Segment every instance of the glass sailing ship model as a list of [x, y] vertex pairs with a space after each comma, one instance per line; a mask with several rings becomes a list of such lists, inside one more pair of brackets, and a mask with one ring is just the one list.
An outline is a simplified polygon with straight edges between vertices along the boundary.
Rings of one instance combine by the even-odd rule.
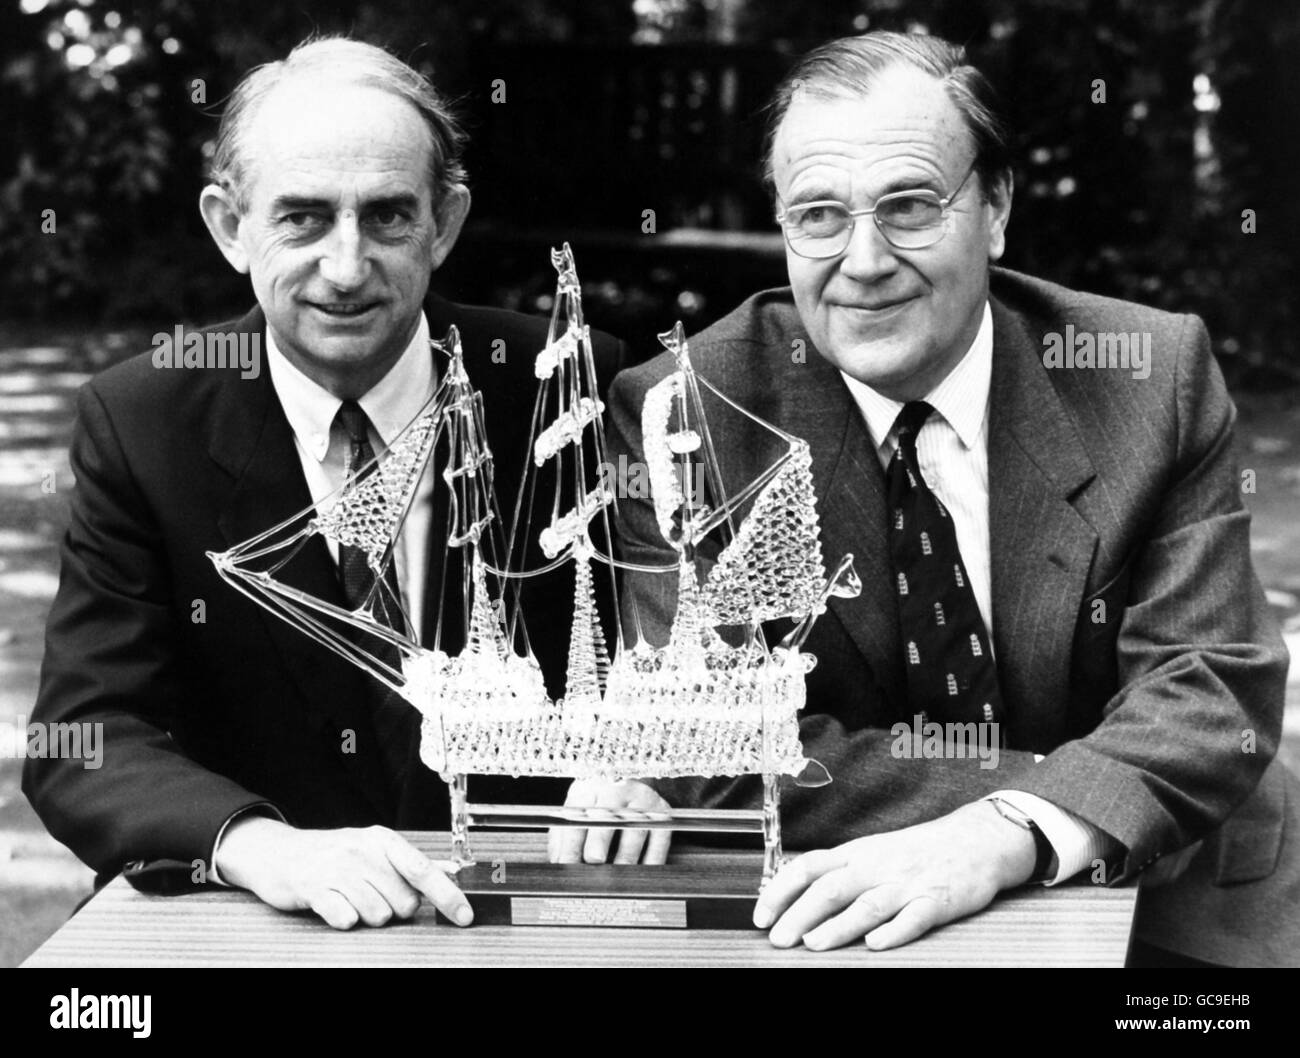
[[[682, 324], [659, 336], [677, 368], [648, 392], [642, 410], [644, 448], [656, 523], [677, 562], [660, 567], [623, 562], [614, 553], [620, 485], [608, 471], [594, 359], [571, 249], [551, 252], [559, 280], [546, 344], [534, 359], [537, 389], [526, 469], [508, 523], [494, 494], [494, 454], [488, 445], [482, 397], [472, 385], [455, 327], [435, 347], [447, 360], [434, 396], [385, 451], [317, 505], [211, 559], [224, 579], [258, 603], [358, 666], [406, 700], [422, 716], [420, 757], [450, 786], [453, 859], [471, 864], [470, 827], [587, 826], [754, 832], [763, 839], [765, 880], [780, 864], [779, 777], [814, 786], [830, 781], [823, 768], [803, 755], [797, 717], [805, 702], [804, 678], [816, 660], [801, 650], [813, 622], [833, 595], [852, 597], [861, 590], [848, 555], [827, 577], [819, 536], [808, 444], [747, 413], [693, 371]], [[676, 809], [663, 811], [469, 803], [467, 777], [476, 774], [612, 780], [761, 775], [764, 795], [761, 809]], [[426, 467], [437, 457], [435, 488], [446, 489], [444, 589], [430, 642], [422, 642], [385, 576]], [[276, 576], [314, 536], [364, 550], [376, 575], [370, 597], [354, 611], [295, 589]], [[564, 695], [552, 700], [528, 640], [523, 586], [564, 567], [572, 568], [573, 607]], [[726, 497], [702, 401], [702, 389], [777, 437], [785, 450], [759, 478]], [[595, 563], [637, 574], [675, 577], [678, 600], [665, 646], [647, 643], [634, 599], [626, 598], [610, 654], [596, 601], [598, 581], [613, 595], [611, 613], [620, 610], [616, 575], [594, 576]], [[444, 651], [442, 611], [450, 592], [457, 593], [463, 646]], [[762, 623], [786, 618], [794, 628], [774, 649], [766, 643]], [[711, 564], [699, 552], [719, 533], [725, 539]], [[549, 519], [532, 542], [536, 508]], [[703, 478], [709, 505], [689, 483]], [[625, 642], [624, 623], [634, 628], [635, 642]]]

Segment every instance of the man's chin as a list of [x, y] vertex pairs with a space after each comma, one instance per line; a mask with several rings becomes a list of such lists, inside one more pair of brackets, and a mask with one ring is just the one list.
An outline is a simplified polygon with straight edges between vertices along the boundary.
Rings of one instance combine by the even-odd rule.
[[855, 340], [851, 342], [839, 341], [837, 355], [829, 359], [846, 374], [882, 393], [894, 389], [903, 384], [917, 372], [919, 357], [915, 349], [891, 337], [887, 337], [877, 340]]
[[342, 367], [347, 366], [359, 367], [385, 357], [394, 344], [383, 336], [365, 334], [353, 336], [345, 336], [322, 334], [311, 347], [312, 354], [317, 358]]
[[382, 357], [395, 343], [383, 329], [378, 327], [355, 331], [325, 327], [307, 326], [299, 329], [293, 339], [292, 344], [308, 362], [340, 369], [357, 368]]

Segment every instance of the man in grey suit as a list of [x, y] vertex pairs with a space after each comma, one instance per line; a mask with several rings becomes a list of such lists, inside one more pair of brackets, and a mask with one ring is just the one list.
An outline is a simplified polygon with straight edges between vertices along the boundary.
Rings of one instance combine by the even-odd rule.
[[[754, 919], [776, 945], [826, 949], [864, 936], [870, 948], [890, 948], [986, 906], [999, 891], [1034, 881], [1143, 882], [1133, 961], [1273, 964], [1300, 960], [1296, 781], [1273, 759], [1280, 733], [1287, 659], [1250, 562], [1248, 524], [1230, 451], [1235, 413], [1200, 320], [1084, 294], [991, 266], [1002, 255], [1012, 196], [1007, 139], [987, 82], [945, 41], [883, 33], [831, 42], [801, 60], [778, 91], [768, 162], [792, 285], [758, 294], [690, 343], [695, 369], [744, 408], [810, 443], [826, 555], [855, 554], [864, 587], [858, 599], [833, 599], [806, 646], [818, 659], [800, 729], [807, 754], [825, 764], [835, 781], [823, 789], [790, 789], [783, 817], [788, 847], [812, 850], [785, 867], [762, 895]], [[653, 807], [663, 803], [752, 808], [758, 780], [745, 778], [574, 786], [572, 802]], [[995, 768], [971, 755], [915, 753], [910, 727], [948, 717], [961, 700], [1004, 741]], [[675, 366], [664, 356], [620, 376], [613, 389], [611, 459], [643, 460], [639, 411], [646, 391]], [[752, 426], [719, 427], [711, 417], [722, 477], [731, 490], [761, 474], [781, 450]], [[933, 540], [908, 553], [903, 522], [916, 518], [949, 536], [947, 597], [931, 622], [915, 604]], [[636, 575], [629, 592], [649, 638], [662, 644], [675, 599], [674, 579]], [[645, 564], [671, 561], [648, 502], [625, 502], [625, 558]], [[556, 834], [554, 858], [602, 860], [611, 846], [608, 830]], [[927, 653], [959, 609], [975, 661]], [[620, 859], [661, 859], [665, 850], [637, 835], [620, 841]], [[927, 697], [925, 677], [948, 670], [947, 696]]]

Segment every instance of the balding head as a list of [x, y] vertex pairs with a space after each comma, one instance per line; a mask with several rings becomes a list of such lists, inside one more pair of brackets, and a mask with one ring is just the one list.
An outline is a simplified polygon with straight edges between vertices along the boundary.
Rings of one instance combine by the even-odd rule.
[[324, 38], [300, 44], [286, 59], [257, 67], [242, 80], [231, 95], [221, 121], [210, 173], [211, 182], [227, 190], [240, 208], [247, 206], [249, 187], [257, 166], [254, 129], [258, 116], [274, 97], [294, 93], [302, 100], [347, 87], [371, 88], [401, 99], [415, 109], [429, 134], [428, 162], [434, 201], [438, 202], [449, 189], [466, 181], [462, 160], [465, 136], [450, 107], [424, 76], [379, 47], [343, 38]]
[[341, 399], [357, 399], [381, 380], [416, 336], [431, 277], [453, 248], [470, 207], [470, 193], [461, 181], [460, 133], [425, 79], [381, 50], [346, 40], [325, 40], [296, 49], [285, 61], [258, 69], [241, 84], [224, 119], [213, 182], [200, 194], [200, 209], [217, 246], [233, 267], [247, 274], [267, 321], [268, 337], [293, 366]]
[[860, 99], [870, 94], [884, 74], [907, 70], [925, 75], [939, 82], [969, 133], [976, 152], [976, 170], [985, 194], [997, 193], [1010, 164], [1010, 136], [997, 93], [984, 74], [968, 62], [964, 48], [933, 36], [879, 31], [828, 42], [799, 59], [780, 84], [768, 109], [768, 131], [764, 160], [766, 181], [771, 184], [774, 166], [773, 150], [783, 121], [792, 104], [802, 100]]

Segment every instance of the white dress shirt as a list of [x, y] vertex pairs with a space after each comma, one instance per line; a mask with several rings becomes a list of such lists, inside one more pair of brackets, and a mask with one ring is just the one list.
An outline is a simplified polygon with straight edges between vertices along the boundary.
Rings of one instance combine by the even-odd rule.
[[[279, 351], [269, 327], [264, 334], [268, 365], [272, 383], [294, 436], [295, 447], [313, 503], [325, 511], [333, 504], [334, 494], [343, 484], [351, 447], [350, 439], [335, 418], [343, 402], [300, 371]], [[370, 442], [377, 455], [382, 454], [400, 431], [417, 415], [436, 389], [437, 375], [430, 346], [428, 322], [422, 313], [415, 334], [397, 362], [375, 386], [357, 401], [370, 421]], [[406, 614], [417, 633], [423, 622], [433, 482], [433, 471], [426, 467], [398, 538], [394, 556]], [[270, 810], [283, 821], [282, 814], [268, 806], [255, 806], [228, 819], [215, 840], [208, 878], [216, 884], [225, 885], [216, 867], [221, 842], [230, 825], [249, 811]], [[327, 541], [332, 558], [338, 563], [338, 544]]]
[[[351, 444], [345, 430], [334, 421], [343, 402], [297, 369], [280, 351], [268, 329], [265, 345], [271, 380], [294, 435], [295, 446], [313, 502], [328, 510], [344, 480]], [[434, 392], [437, 380], [427, 322], [422, 313], [417, 329], [406, 349], [388, 373], [357, 401], [370, 421], [370, 442], [376, 454], [381, 456], [399, 432], [414, 419]], [[426, 467], [397, 542], [395, 558], [405, 609], [414, 629], [421, 629], [424, 610], [433, 475]], [[338, 562], [338, 545], [331, 541], [328, 546], [333, 559]]]
[[[991, 311], [986, 302], [979, 332], [961, 361], [923, 399], [935, 409], [916, 436], [917, 458], [925, 483], [941, 499], [952, 516], [957, 541], [980, 614], [985, 622], [991, 650], [995, 616], [992, 605], [991, 552], [989, 525], [988, 411], [993, 359], [993, 327]], [[1049, 841], [1056, 855], [1056, 869], [1048, 884], [1063, 882], [1105, 854], [1107, 837], [1091, 824], [1039, 797], [1025, 792], [1003, 790], [993, 794], [1030, 816]], [[866, 424], [881, 465], [887, 468], [897, 447], [896, 420], [904, 405], [841, 372]]]

